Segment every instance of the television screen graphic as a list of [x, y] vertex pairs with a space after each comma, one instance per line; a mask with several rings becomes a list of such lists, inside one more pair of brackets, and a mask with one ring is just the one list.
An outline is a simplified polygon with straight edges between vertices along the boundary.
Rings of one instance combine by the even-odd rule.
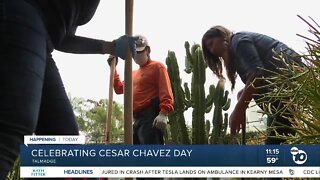
[[84, 145], [80, 143], [67, 144], [45, 144], [45, 140], [51, 143], [52, 138], [41, 139], [41, 137], [31, 137], [43, 141], [41, 145], [36, 143], [32, 144], [21, 145], [21, 177], [107, 177], [111, 178], [124, 177], [174, 177], [178, 178], [187, 177], [283, 177], [291, 178], [296, 177], [319, 177], [320, 163], [320, 147], [313, 145], [298, 145], [294, 146], [290, 145], [253, 145], [249, 146], [229, 145], [139, 145]]

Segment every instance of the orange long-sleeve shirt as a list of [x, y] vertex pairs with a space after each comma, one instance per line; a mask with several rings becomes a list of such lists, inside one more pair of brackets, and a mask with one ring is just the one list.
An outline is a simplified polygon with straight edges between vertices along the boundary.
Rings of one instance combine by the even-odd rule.
[[[137, 70], [133, 72], [133, 112], [138, 112], [151, 104], [151, 100], [159, 96], [160, 102], [160, 111], [164, 113], [170, 113], [174, 110], [173, 105], [173, 97], [170, 80], [166, 69], [163, 64], [157, 61], [149, 60], [146, 64], [142, 66]], [[115, 70], [114, 83], [114, 89], [117, 94], [123, 94], [124, 90], [124, 81], [121, 81], [118, 73]]]

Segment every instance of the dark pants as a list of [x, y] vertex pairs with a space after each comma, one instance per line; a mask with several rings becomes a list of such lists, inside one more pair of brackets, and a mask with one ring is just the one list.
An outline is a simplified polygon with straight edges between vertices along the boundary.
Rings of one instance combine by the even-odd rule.
[[158, 114], [155, 112], [144, 112], [146, 113], [141, 113], [141, 115], [137, 117], [133, 118], [135, 119], [133, 126], [133, 144], [164, 144], [164, 140], [163, 133], [158, 129], [154, 127], [152, 127], [153, 121], [157, 116]]
[[78, 134], [78, 129], [72, 109], [64, 88], [57, 68], [50, 54], [52, 49], [48, 48], [48, 36], [44, 25], [37, 11], [30, 5], [22, 0], [0, 0], [0, 177], [4, 177], [11, 168], [19, 153], [19, 145], [23, 143], [23, 136], [33, 134], [31, 133], [52, 135], [63, 134], [74, 135]]
[[[285, 139], [280, 138], [275, 136], [278, 134], [282, 136], [287, 136], [296, 134], [294, 133], [296, 132], [289, 127], [292, 127], [291, 123], [288, 118], [291, 118], [292, 116], [289, 111], [284, 111], [282, 110], [282, 114], [270, 116], [267, 117], [267, 136], [268, 136], [265, 142], [265, 144], [269, 144], [270, 145], [272, 144], [277, 145], [285, 142]], [[284, 104], [282, 102], [278, 100], [272, 103], [271, 104], [272, 110], [271, 110], [273, 114], [276, 114], [277, 111], [284, 108]]]
[[[291, 116], [289, 112], [285, 111], [283, 114], [275, 116], [275, 115], [273, 117], [269, 116], [267, 118], [267, 137], [265, 141], [265, 144], [271, 145], [272, 144], [277, 145], [285, 142], [285, 140], [275, 136], [277, 135], [277, 134], [285, 136], [289, 136], [290, 134], [294, 135], [296, 133], [289, 127], [291, 127], [291, 123], [288, 118], [292, 117]], [[264, 93], [263, 90], [258, 93], [260, 95], [255, 95], [254, 98], [256, 102], [262, 110], [263, 109], [264, 109], [261, 103], [262, 102], [264, 103], [264, 107], [269, 107], [269, 103], [267, 103], [273, 100], [274, 99], [263, 98], [263, 94], [267, 92], [267, 89]], [[284, 105], [279, 101], [278, 100], [274, 102], [270, 104], [270, 105], [272, 109], [272, 114], [275, 114], [278, 110], [283, 109]]]
[[[164, 144], [164, 140], [163, 133], [158, 129], [154, 127], [152, 127], [153, 120], [155, 119], [158, 114], [158, 112], [153, 111], [155, 112], [143, 112], [139, 113], [139, 116], [134, 118], [135, 120], [133, 126], [133, 144], [137, 145], [138, 144], [159, 144], [163, 145]], [[138, 180], [143, 180], [150, 179], [157, 180], [161, 180], [164, 178], [135, 178]]]
[[[290, 112], [284, 112], [285, 117], [280, 115], [273, 117], [267, 117], [267, 128], [268, 126], [267, 134], [268, 136], [264, 144], [281, 144], [286, 140], [278, 138], [275, 138], [276, 134], [287, 136], [290, 134], [294, 135], [295, 133], [291, 128], [291, 123], [286, 117], [291, 117]], [[281, 70], [276, 68], [287, 68], [287, 66], [281, 61], [275, 59], [275, 53], [279, 55], [282, 54], [285, 59], [286, 63], [293, 64], [300, 66], [304, 66], [299, 55], [293, 50], [284, 44], [280, 43], [275, 47], [274, 46], [274, 51], [270, 51], [267, 56], [269, 60], [266, 64], [266, 68], [281, 74]], [[255, 95], [254, 99], [259, 103], [260, 102], [272, 101], [271, 106], [276, 109], [282, 109], [284, 105], [279, 100], [275, 99], [265, 99], [261, 100], [264, 94], [271, 91], [268, 89], [260, 89], [258, 93], [259, 95]], [[266, 76], [272, 76], [272, 73], [266, 72]], [[264, 81], [262, 85], [268, 85], [268, 82]]]
[[[291, 124], [291, 122], [285, 117], [291, 117], [290, 113], [288, 112], [283, 112], [283, 114], [282, 115], [272, 116], [274, 117], [268, 116], [267, 119], [267, 137], [265, 141], [265, 144], [269, 144], [269, 145], [273, 144], [275, 145], [280, 144], [285, 142], [285, 140], [280, 138], [275, 137], [276, 135], [277, 134], [287, 136], [290, 134], [294, 135], [295, 133], [291, 128], [290, 130]], [[263, 99], [263, 94], [267, 92], [268, 91], [264, 92], [261, 91], [253, 97], [261, 109], [264, 109], [261, 103], [262, 102], [264, 102], [264, 107], [269, 107], [269, 104], [270, 99]], [[270, 104], [272, 108], [273, 114], [275, 114], [278, 110], [282, 109], [284, 105], [279, 101], [277, 101]]]
[[[277, 132], [279, 135], [289, 136], [289, 134], [295, 135], [294, 134], [296, 133], [294, 131], [287, 127], [291, 127], [291, 123], [290, 122], [287, 118], [279, 116], [279, 117], [274, 118], [270, 117], [267, 118], [267, 127], [270, 129], [267, 129], [267, 134], [268, 136], [265, 142], [265, 144], [269, 144], [269, 145], [273, 144], [275, 145], [280, 144], [285, 142], [285, 139], [275, 138]], [[286, 127], [281, 127], [283, 126], [288, 126]]]

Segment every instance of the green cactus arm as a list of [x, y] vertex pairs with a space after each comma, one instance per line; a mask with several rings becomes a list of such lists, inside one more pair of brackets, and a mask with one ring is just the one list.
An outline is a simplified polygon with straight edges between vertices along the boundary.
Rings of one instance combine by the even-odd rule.
[[184, 110], [186, 110], [190, 107], [192, 107], [192, 102], [189, 100], [184, 99], [184, 106], [185, 104]]
[[214, 96], [214, 105], [217, 106], [223, 106], [224, 104], [222, 103], [223, 99], [224, 91], [224, 80], [220, 79], [217, 84], [215, 89]]
[[166, 63], [168, 67], [168, 68], [167, 72], [168, 70], [169, 77], [171, 81], [176, 82], [176, 84], [181, 84], [181, 80], [179, 74], [180, 74], [179, 69], [177, 62], [177, 60], [174, 52], [172, 51], [168, 51], [168, 55], [166, 59]]
[[199, 48], [201, 48], [199, 44], [193, 44], [191, 48], [191, 53], [192, 55], [196, 54], [196, 50]]
[[226, 103], [222, 108], [225, 112], [226, 111], [230, 108], [231, 100], [229, 97]]
[[189, 90], [188, 84], [186, 81], [184, 84], [184, 90], [186, 99], [189, 100], [191, 99], [190, 88]]
[[227, 103], [229, 92], [230, 91], [225, 91], [224, 94], [222, 103], [223, 105]]
[[209, 89], [209, 93], [213, 95], [214, 97], [216, 88], [213, 84], [211, 85], [210, 85]]
[[225, 113], [224, 116], [223, 129], [223, 135], [225, 136], [227, 131], [228, 123], [228, 113]]
[[208, 113], [212, 110], [213, 104], [212, 102], [211, 106], [207, 106], [205, 112], [206, 113]]
[[200, 74], [201, 78], [201, 83], [203, 83], [204, 84], [206, 80], [206, 64], [204, 60], [202, 49], [201, 47], [198, 47], [196, 51], [198, 54], [197, 53], [198, 59], [198, 66], [201, 76]]
[[188, 41], [186, 41], [185, 44], [186, 55], [185, 58], [185, 72], [189, 74], [193, 71], [193, 61], [192, 56], [190, 50], [190, 45]]
[[214, 95], [215, 87], [214, 85], [210, 85], [209, 89], [209, 93], [206, 98], [206, 113], [209, 113], [211, 111], [214, 99]]
[[213, 106], [213, 103], [214, 99], [213, 95], [209, 94], [208, 94], [206, 99], [206, 103], [205, 107], [206, 107], [205, 113], [209, 113], [211, 110]]

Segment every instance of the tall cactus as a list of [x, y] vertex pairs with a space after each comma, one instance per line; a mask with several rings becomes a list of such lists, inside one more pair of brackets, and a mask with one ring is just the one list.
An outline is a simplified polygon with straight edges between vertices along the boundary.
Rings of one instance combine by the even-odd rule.
[[[186, 57], [185, 58], [185, 72], [192, 75], [191, 88], [191, 92], [186, 82], [182, 88], [176, 56], [174, 52], [169, 51], [166, 61], [168, 68], [168, 73], [170, 78], [174, 96], [175, 104], [175, 110], [173, 114], [169, 116], [169, 121], [171, 132], [171, 136], [174, 143], [178, 143], [189, 144], [187, 129], [185, 124], [184, 111], [191, 107], [193, 108], [192, 117], [192, 144], [208, 144], [207, 138], [209, 133], [211, 136], [211, 143], [221, 143], [223, 138], [226, 134], [228, 119], [228, 114], [224, 113], [224, 119], [222, 112], [228, 109], [231, 101], [228, 97], [229, 92], [224, 90], [224, 80], [219, 80], [217, 86], [211, 85], [209, 88], [209, 95], [205, 95], [204, 85], [206, 80], [205, 71], [207, 67], [205, 63], [200, 45], [196, 44], [192, 46], [190, 51], [190, 43], [185, 42]], [[214, 116], [212, 121], [213, 127], [212, 132], [210, 133], [210, 122], [205, 120], [205, 113], [209, 113], [214, 105]]]
[[214, 113], [212, 121], [213, 127], [211, 135], [211, 141], [210, 143], [214, 144], [218, 144], [223, 143], [223, 140], [226, 135], [228, 122], [228, 115], [226, 112], [223, 119], [223, 111], [225, 111], [229, 109], [231, 103], [231, 99], [229, 98], [228, 97], [229, 92], [225, 90], [225, 80], [224, 79], [220, 79], [217, 84], [216, 88], [214, 89], [209, 89], [212, 91], [213, 95], [214, 109]]
[[169, 117], [169, 121], [171, 136], [173, 143], [177, 144], [181, 143], [182, 144], [190, 144], [190, 141], [187, 128], [186, 125], [184, 116], [184, 112], [190, 106], [186, 105], [187, 100], [184, 98], [190, 98], [190, 93], [188, 89], [186, 94], [181, 86], [181, 84], [182, 84], [180, 76], [179, 67], [177, 63], [177, 60], [174, 52], [170, 51], [169, 50], [166, 60], [168, 74], [171, 82], [171, 85], [174, 96], [174, 100], [175, 110]]
[[[213, 98], [211, 93], [206, 98], [205, 94], [204, 85], [206, 80], [206, 76], [205, 71], [207, 67], [205, 63], [200, 45], [196, 44], [191, 47], [191, 53], [190, 50], [190, 44], [187, 42], [185, 42], [186, 56], [185, 63], [186, 69], [185, 67], [185, 72], [189, 74], [192, 73], [191, 92], [190, 104], [193, 108], [192, 117], [192, 144], [207, 144], [207, 138], [205, 126], [205, 114], [208, 107], [212, 106], [213, 101], [212, 100]], [[185, 85], [186, 92], [188, 89], [186, 83]]]

